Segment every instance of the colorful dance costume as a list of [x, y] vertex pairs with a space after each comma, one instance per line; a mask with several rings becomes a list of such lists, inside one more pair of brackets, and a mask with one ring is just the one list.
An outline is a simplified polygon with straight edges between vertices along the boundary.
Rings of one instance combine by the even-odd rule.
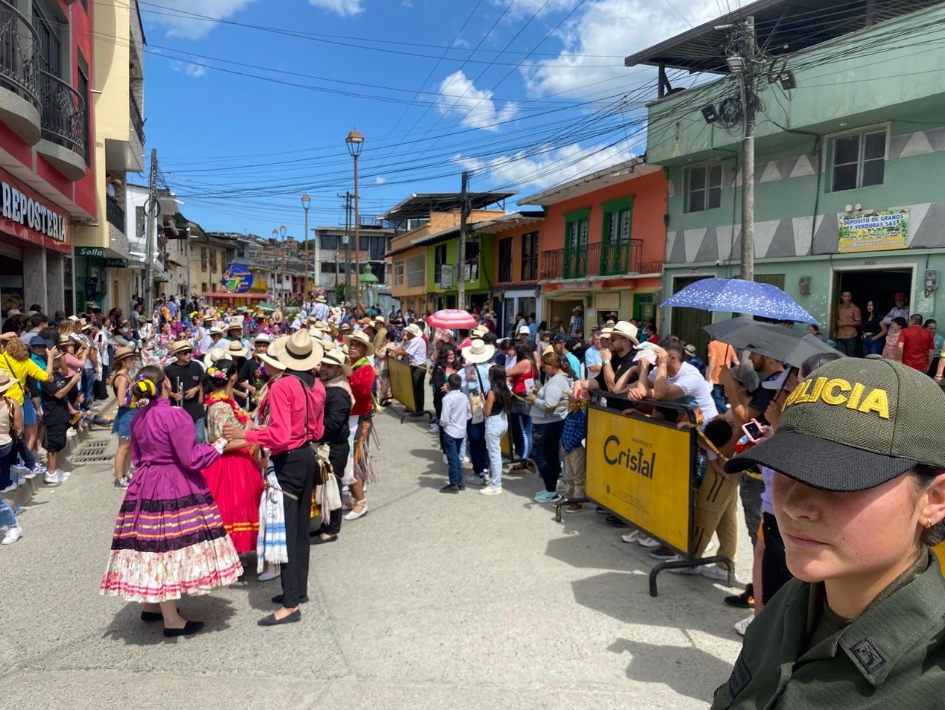
[[106, 571], [101, 584], [101, 593], [137, 602], [156, 603], [180, 598], [184, 594], [199, 595], [232, 583], [242, 574], [242, 567], [233, 544], [224, 528], [218, 508], [201, 473], [220, 456], [212, 445], [197, 444], [192, 419], [183, 409], [172, 407], [168, 399], [155, 399], [137, 413], [131, 425], [131, 456], [137, 470], [127, 490], [117, 520]]
[[[239, 554], [247, 554], [256, 551], [259, 526], [259, 507], [264, 485], [260, 466], [247, 449], [226, 452], [202, 473], [219, 508], [225, 528]], [[207, 417], [208, 439], [213, 442], [223, 436], [223, 427], [229, 424], [245, 429], [249, 417], [230, 396], [218, 392], [208, 398]]]

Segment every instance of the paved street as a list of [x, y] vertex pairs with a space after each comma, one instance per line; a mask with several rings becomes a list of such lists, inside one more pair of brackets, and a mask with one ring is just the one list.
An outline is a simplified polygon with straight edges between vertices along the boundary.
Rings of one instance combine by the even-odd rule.
[[[97, 594], [121, 493], [111, 487], [111, 475], [101, 464], [79, 467], [63, 488], [39, 490], [21, 520], [26, 534], [18, 544], [0, 549], [0, 598], [4, 607], [0, 629], [0, 699], [9, 708], [375, 708], [595, 708], [704, 708], [736, 658], [741, 643], [731, 627], [743, 614], [722, 605], [725, 589], [701, 577], [660, 576], [660, 598], [648, 597], [646, 573], [653, 562], [639, 546], [627, 545], [592, 509], [556, 524], [552, 508], [532, 502], [538, 477], [509, 477], [502, 497], [485, 498], [471, 488], [456, 497], [438, 494], [446, 473], [424, 423], [401, 423], [390, 411], [377, 418], [382, 447], [376, 459], [380, 482], [369, 491], [370, 515], [344, 526], [338, 543], [313, 548], [309, 603], [300, 624], [263, 630], [255, 622], [274, 608], [269, 598], [280, 591], [279, 582], [258, 583], [254, 571], [233, 587], [180, 603], [183, 615], [208, 621], [206, 632], [192, 638], [164, 641], [160, 627], [139, 622], [140, 606]], [[738, 575], [748, 578], [747, 544], [743, 546]]]

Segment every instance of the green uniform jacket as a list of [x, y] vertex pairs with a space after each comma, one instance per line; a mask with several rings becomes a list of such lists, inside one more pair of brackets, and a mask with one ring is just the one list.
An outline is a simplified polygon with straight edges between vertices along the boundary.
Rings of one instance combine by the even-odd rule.
[[728, 682], [716, 690], [712, 710], [814, 709], [819, 710], [939, 709], [945, 707], [945, 582], [936, 556], [929, 550], [929, 566], [910, 582], [888, 594], [884, 592], [852, 624], [804, 651], [823, 601], [823, 585], [793, 580], [786, 584], [748, 628], [742, 649]]

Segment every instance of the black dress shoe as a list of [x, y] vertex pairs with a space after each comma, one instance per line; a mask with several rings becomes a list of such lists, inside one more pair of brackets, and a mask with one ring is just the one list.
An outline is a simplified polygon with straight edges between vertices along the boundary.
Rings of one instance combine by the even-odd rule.
[[613, 515], [608, 515], [605, 519], [606, 523], [614, 527], [621, 528], [625, 528], [630, 527], [629, 524], [620, 519]]
[[321, 534], [313, 534], [310, 539], [310, 544], [314, 545], [323, 544], [334, 542], [338, 539], [338, 535], [333, 535], [327, 538], [321, 537]]
[[297, 609], [282, 619], [279, 619], [273, 614], [261, 619], [256, 623], [260, 626], [273, 626], [301, 621], [301, 615], [300, 610]]
[[189, 636], [198, 633], [204, 626], [204, 622], [192, 621], [187, 621], [184, 627], [180, 629], [173, 629], [165, 628], [163, 632], [165, 638], [172, 638], [182, 636]]
[[456, 493], [460, 491], [460, 487], [455, 484], [450, 484], [441, 488], [440, 491], [442, 493]]
[[457, 486], [458, 490], [463, 491], [467, 488], [466, 487], [464, 484], [460, 484]]
[[[284, 595], [280, 594], [273, 597], [271, 601], [276, 604], [283, 604]], [[307, 595], [299, 598], [300, 603], [308, 603], [309, 599]]]

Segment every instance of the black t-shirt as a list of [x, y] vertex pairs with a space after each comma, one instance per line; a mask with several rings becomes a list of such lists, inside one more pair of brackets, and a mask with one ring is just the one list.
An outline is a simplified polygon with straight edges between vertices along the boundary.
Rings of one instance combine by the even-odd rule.
[[70, 379], [58, 372], [53, 373], [52, 381], [41, 383], [41, 396], [44, 424], [49, 425], [55, 425], [68, 424], [71, 418], [69, 411], [68, 403], [75, 402], [78, 392], [75, 386], [61, 399], [56, 397], [57, 393], [69, 384]]
[[[181, 391], [186, 391], [199, 386], [204, 373], [203, 369], [199, 364], [192, 360], [186, 367], [175, 363], [167, 366], [164, 373], [170, 381], [172, 390], [175, 394]], [[193, 398], [183, 400], [183, 409], [191, 416], [194, 421], [205, 417], [205, 407], [199, 400], [200, 393], [199, 388]]]
[[[611, 364], [615, 377], [615, 381], [619, 380], [621, 376], [634, 366], [634, 362], [635, 350], [630, 350], [625, 356], [621, 357], [615, 351], [611, 351]], [[635, 403], [617, 396], [607, 397], [607, 407], [619, 411], [625, 411], [633, 407]], [[603, 392], [608, 391], [602, 368], [595, 379]]]
[[[778, 392], [775, 390], [767, 389], [760, 385], [755, 391], [751, 393], [751, 399], [748, 406], [753, 410], [759, 412], [757, 419], [763, 424], [768, 424], [765, 415], [767, 408], [771, 401]], [[780, 378], [781, 372], [777, 372], [764, 381]]]

